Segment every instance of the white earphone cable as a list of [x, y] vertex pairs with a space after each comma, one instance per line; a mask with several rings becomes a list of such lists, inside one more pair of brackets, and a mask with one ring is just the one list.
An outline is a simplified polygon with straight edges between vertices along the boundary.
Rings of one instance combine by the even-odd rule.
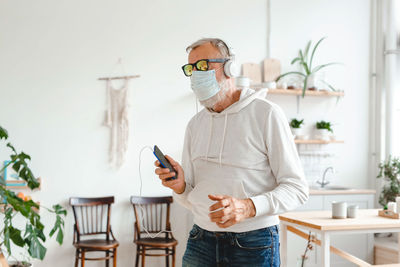
[[[172, 231], [161, 231], [157, 233], [154, 235], [150, 233], [144, 225], [144, 216], [145, 212], [143, 207], [141, 206], [143, 205], [138, 204], [141, 210], [141, 221], [142, 227], [149, 236], [149, 237], [154, 239], [155, 238], [159, 236], [160, 234], [165, 233], [172, 233]], [[145, 146], [140, 150], [139, 157], [139, 171], [140, 185], [140, 189], [139, 194], [141, 198], [142, 196], [142, 184], [141, 167], [141, 159], [142, 153], [146, 148], [150, 149], [151, 152], [153, 152], [152, 148], [149, 146]]]

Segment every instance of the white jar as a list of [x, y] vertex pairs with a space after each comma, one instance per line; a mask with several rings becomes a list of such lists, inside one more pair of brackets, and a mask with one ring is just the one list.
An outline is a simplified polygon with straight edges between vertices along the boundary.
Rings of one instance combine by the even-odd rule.
[[345, 202], [338, 202], [334, 201], [333, 203], [332, 201], [332, 218], [335, 219], [345, 219], [347, 216], [347, 203]]
[[358, 206], [356, 205], [350, 205], [347, 209], [347, 218], [356, 218], [357, 216], [358, 210]]

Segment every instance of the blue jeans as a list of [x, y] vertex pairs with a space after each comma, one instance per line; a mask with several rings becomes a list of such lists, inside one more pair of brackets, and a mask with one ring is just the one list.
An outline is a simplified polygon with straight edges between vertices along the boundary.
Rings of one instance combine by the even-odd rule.
[[203, 229], [195, 224], [190, 232], [185, 253], [183, 257], [183, 267], [239, 267], [247, 266], [262, 267], [266, 266], [271, 267], [276, 267], [280, 266], [279, 244], [279, 230], [278, 225], [252, 231], [240, 233], [226, 232], [211, 232]]

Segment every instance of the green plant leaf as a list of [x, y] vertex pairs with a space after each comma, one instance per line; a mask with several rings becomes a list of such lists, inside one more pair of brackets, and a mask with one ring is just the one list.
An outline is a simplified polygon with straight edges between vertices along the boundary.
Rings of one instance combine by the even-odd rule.
[[0, 140], [2, 139], [6, 139], [4, 140], [8, 139], [8, 134], [7, 130], [0, 126]]
[[14, 244], [21, 247], [24, 247], [25, 243], [25, 242], [21, 235], [21, 231], [20, 230], [15, 228], [11, 226], [10, 228], [9, 226], [10, 233], [10, 237]]
[[339, 91], [336, 89], [328, 83], [326, 81], [322, 80], [320, 81], [323, 82], [326, 86], [327, 84], [328, 88], [335, 92]]
[[64, 222], [62, 218], [58, 215], [57, 214], [57, 218], [54, 226], [49, 235], [51, 237], [57, 232], [58, 232], [57, 234], [56, 241], [61, 245], [63, 242], [64, 235], [63, 232]]
[[293, 59], [290, 64], [292, 65], [296, 62], [300, 60], [302, 60], [298, 57], [297, 57]]
[[4, 236], [4, 241], [3, 241], [6, 248], [7, 248], [7, 252], [10, 254], [12, 253], [11, 251], [10, 236], [10, 232], [9, 227], [6, 227], [6, 225], [3, 232]]
[[4, 220], [3, 240], [3, 241], [8, 253], [11, 254], [10, 231], [10, 227], [12, 227], [12, 212], [13, 212], [12, 208], [9, 208], [5, 207]]
[[[17, 154], [16, 150], [15, 150], [14, 146], [11, 145], [11, 143], [7, 143], [7, 147], [8, 147], [15, 153], [13, 154]], [[13, 158], [12, 160], [14, 160]]]
[[28, 224], [26, 227], [25, 234], [25, 241], [28, 245], [28, 251], [31, 257], [43, 260], [45, 256], [47, 250], [42, 244], [38, 236], [38, 231], [32, 227], [33, 226]]
[[309, 76], [307, 75], [304, 80], [302, 92], [302, 98], [306, 97], [305, 96], [305, 93], [307, 89], [307, 81]]
[[307, 62], [307, 59], [309, 50], [311, 43], [311, 39], [307, 44], [305, 49], [304, 52], [304, 61]]
[[67, 214], [67, 212], [65, 208], [58, 204], [55, 205], [53, 205], [54, 212], [58, 215], [62, 215], [66, 216]]
[[319, 129], [326, 129], [331, 132], [333, 132], [333, 130], [331, 128], [331, 124], [332, 123], [328, 122], [321, 120], [323, 121], [316, 122], [316, 128]]
[[301, 62], [301, 64], [303, 67], [305, 71], [306, 75], [310, 75], [310, 71], [306, 63], [305, 62]]
[[312, 68], [312, 66], [314, 55], [318, 47], [323, 40], [327, 38], [328, 37], [324, 37], [322, 38], [317, 42], [312, 51], [309, 63], [308, 65], [311, 70]]
[[17, 172], [19, 177], [26, 181], [29, 188], [32, 189], [38, 188], [40, 185], [39, 181], [35, 178], [32, 172], [28, 166], [27, 160], [31, 160], [31, 157], [27, 154], [23, 152], [22, 152], [18, 154], [15, 148], [9, 143], [6, 145], [12, 150], [14, 154], [10, 156], [12, 162], [11, 162], [13, 169]]
[[33, 238], [32, 239], [29, 246], [29, 252], [30, 254], [33, 258], [37, 258], [43, 260], [45, 256], [47, 250], [41, 243], [37, 237]]
[[299, 50], [299, 54], [301, 61], [304, 61], [304, 58], [302, 50]]
[[21, 163], [22, 162], [15, 162], [12, 167], [15, 171], [16, 172], [18, 173], [20, 171]]
[[64, 235], [63, 231], [64, 225], [64, 221], [61, 215], [66, 216], [67, 212], [63, 207], [58, 204], [53, 206], [54, 212], [57, 216], [56, 217], [56, 221], [49, 235], [51, 238], [57, 231], [58, 233], [57, 234], [56, 241], [61, 245], [63, 242]]
[[317, 72], [326, 67], [333, 65], [342, 64], [338, 62], [331, 62], [333, 63], [322, 64], [324, 65], [319, 65], [312, 70], [311, 73], [313, 74]]
[[291, 120], [290, 125], [292, 128], [300, 128], [301, 124], [304, 122], [304, 119], [300, 120], [298, 120], [294, 118], [294, 119]]
[[59, 230], [56, 238], [56, 241], [61, 245], [63, 242], [64, 235], [62, 230]]
[[282, 74], [281, 75], [277, 77], [276, 81], [278, 81], [282, 78], [288, 75], [290, 75], [294, 74], [299, 75], [305, 77], [306, 77], [306, 75], [300, 72], [292, 71], [294, 72], [289, 72]]

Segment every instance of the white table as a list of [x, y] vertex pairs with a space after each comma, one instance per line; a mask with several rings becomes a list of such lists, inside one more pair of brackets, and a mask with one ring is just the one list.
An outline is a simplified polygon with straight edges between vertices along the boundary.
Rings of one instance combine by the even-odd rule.
[[[378, 216], [378, 209], [366, 209], [358, 211], [358, 216], [354, 219], [331, 219], [331, 211], [314, 211], [292, 212], [283, 214], [279, 216], [281, 221], [281, 252], [282, 266], [287, 267], [287, 246], [288, 242], [287, 237], [287, 232], [290, 231], [305, 238], [309, 235], [298, 229], [300, 229], [319, 234], [322, 239], [315, 242], [322, 247], [322, 262], [320, 266], [326, 267], [330, 267], [330, 251], [360, 266], [400, 266], [400, 264], [378, 265], [372, 265], [342, 250], [330, 246], [330, 239], [331, 235], [342, 234], [373, 233], [396, 232], [400, 232], [400, 219], [393, 219]], [[400, 234], [399, 236], [399, 252], [400, 250]], [[400, 252], [398, 262], [400, 263]]]

